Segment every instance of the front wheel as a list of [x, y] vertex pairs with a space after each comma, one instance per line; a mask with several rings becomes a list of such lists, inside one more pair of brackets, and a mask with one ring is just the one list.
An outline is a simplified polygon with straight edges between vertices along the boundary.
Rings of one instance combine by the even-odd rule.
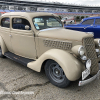
[[45, 71], [46, 75], [52, 84], [58, 87], [63, 88], [68, 86], [70, 82], [65, 75], [63, 70], [58, 63], [52, 60], [48, 60], [45, 67]]
[[0, 45], [0, 57], [3, 58], [5, 56], [2, 54], [2, 50]]

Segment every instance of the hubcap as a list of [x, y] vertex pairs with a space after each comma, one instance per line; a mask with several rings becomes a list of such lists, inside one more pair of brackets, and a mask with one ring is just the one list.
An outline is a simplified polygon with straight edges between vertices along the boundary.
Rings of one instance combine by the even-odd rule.
[[50, 65], [49, 70], [49, 74], [50, 76], [55, 82], [60, 83], [64, 80], [65, 76], [65, 75], [62, 69], [59, 65], [60, 64], [54, 63]]

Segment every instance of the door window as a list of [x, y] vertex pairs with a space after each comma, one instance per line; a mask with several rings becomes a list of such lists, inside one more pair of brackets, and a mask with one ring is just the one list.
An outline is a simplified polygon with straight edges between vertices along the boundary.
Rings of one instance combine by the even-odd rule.
[[29, 30], [31, 30], [31, 26], [28, 20], [27, 20], [23, 18], [13, 18], [12, 21], [12, 28], [14, 29], [25, 30], [25, 26], [28, 25], [29, 26]]
[[10, 27], [10, 18], [3, 18], [1, 21], [1, 27], [11, 28]]
[[100, 19], [96, 19], [95, 24], [96, 25], [100, 25]]
[[92, 25], [94, 23], [94, 19], [90, 19], [85, 21], [81, 24], [86, 25]]

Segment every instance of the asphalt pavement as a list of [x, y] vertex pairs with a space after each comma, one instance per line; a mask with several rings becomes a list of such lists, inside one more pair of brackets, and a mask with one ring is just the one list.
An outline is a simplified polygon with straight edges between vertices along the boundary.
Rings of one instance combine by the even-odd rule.
[[78, 86], [78, 81], [80, 80], [71, 83], [69, 86], [69, 87], [63, 89], [61, 88], [55, 87], [57, 86], [52, 85], [46, 77], [44, 72], [39, 73], [32, 70], [26, 67], [7, 58], [2, 59], [1, 57], [0, 60], [0, 100], [100, 100], [100, 80], [97, 79], [89, 84], [86, 85], [81, 87]]

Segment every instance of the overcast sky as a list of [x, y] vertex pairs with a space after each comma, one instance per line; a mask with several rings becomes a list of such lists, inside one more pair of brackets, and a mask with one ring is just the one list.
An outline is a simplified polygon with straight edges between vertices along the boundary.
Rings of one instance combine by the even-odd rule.
[[[67, 3], [76, 4], [87, 5], [100, 6], [100, 0], [30, 0], [31, 1], [45, 1], [43, 2], [48, 1], [49, 1], [52, 2], [50, 1], [55, 2], [62, 2]], [[26, 0], [28, 1], [30, 1], [28, 0]]]

